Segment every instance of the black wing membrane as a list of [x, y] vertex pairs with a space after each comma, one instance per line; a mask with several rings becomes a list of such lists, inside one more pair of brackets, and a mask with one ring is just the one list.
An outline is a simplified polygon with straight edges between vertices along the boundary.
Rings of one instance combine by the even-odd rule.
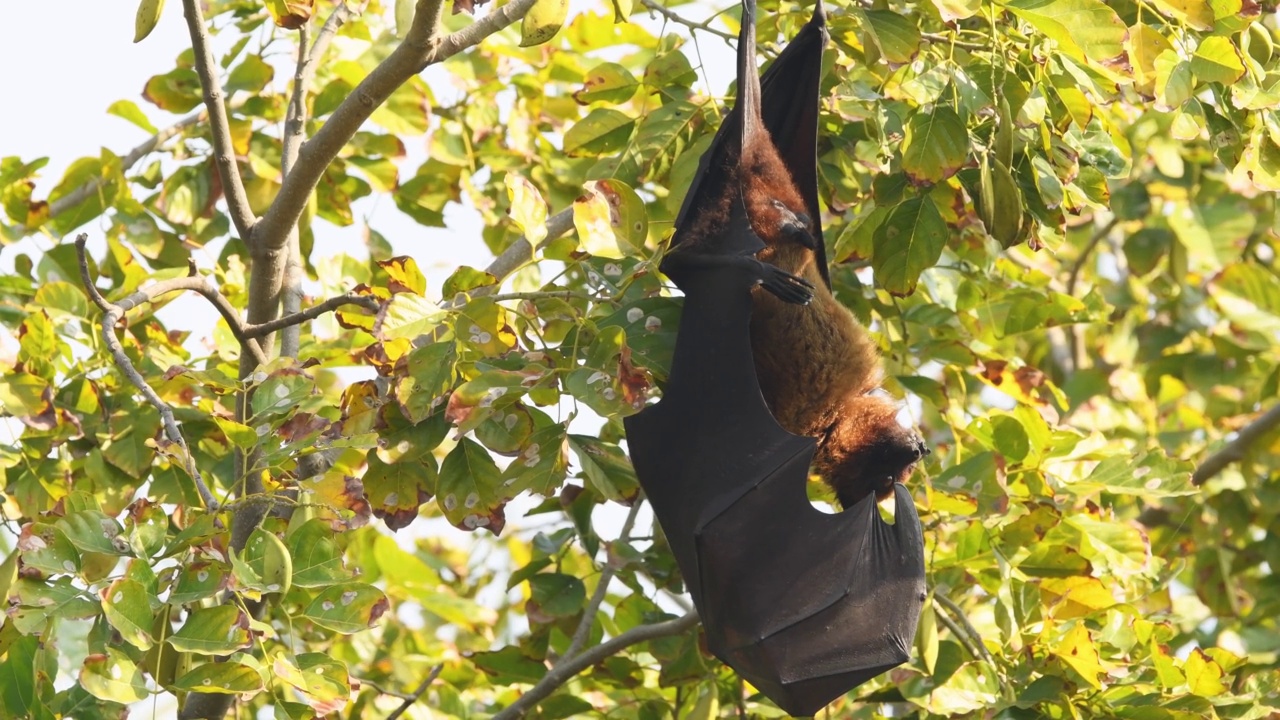
[[[670, 544], [701, 617], [711, 651], [789, 713], [808, 716], [861, 683], [907, 660], [925, 595], [922, 533], [910, 494], [901, 484], [895, 488], [895, 522], [889, 525], [880, 516], [873, 495], [836, 516], [822, 513], [809, 504], [805, 489], [816, 441], [785, 432], [771, 415], [758, 387], [749, 334], [753, 287], [761, 282], [761, 264], [748, 257], [764, 245], [752, 230], [738, 188], [728, 188], [728, 162], [735, 159], [751, 123], [740, 120], [754, 76], [754, 0], [744, 0], [744, 29], [740, 36], [739, 99], [705, 156], [678, 220], [674, 245], [704, 204], [735, 191], [728, 221], [714, 238], [700, 239], [695, 253], [706, 261], [682, 264], [672, 277], [686, 296], [670, 376], [662, 401], [625, 420], [630, 453], [638, 476]], [[759, 100], [764, 124], [776, 140], [812, 213], [817, 218], [816, 159], [817, 102], [822, 50], [826, 42], [825, 17], [819, 4], [812, 19], [766, 72]]]

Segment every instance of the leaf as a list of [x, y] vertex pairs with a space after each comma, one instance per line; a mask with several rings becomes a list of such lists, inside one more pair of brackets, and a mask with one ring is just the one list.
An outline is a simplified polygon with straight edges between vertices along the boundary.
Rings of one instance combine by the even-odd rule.
[[1249, 263], [1234, 263], [1227, 266], [1209, 285], [1210, 294], [1220, 309], [1232, 323], [1244, 329], [1269, 335], [1280, 332], [1280, 289], [1271, 273], [1256, 265]]
[[528, 657], [522, 653], [518, 647], [511, 645], [497, 651], [476, 653], [469, 658], [480, 670], [491, 676], [494, 683], [508, 684], [515, 683], [537, 683], [548, 671], [544, 664]]
[[129, 657], [122, 652], [111, 647], [106, 647], [105, 653], [88, 655], [85, 659], [79, 675], [79, 682], [82, 687], [94, 696], [102, 700], [124, 704], [136, 702], [146, 699], [149, 695], [146, 680], [141, 671]]
[[1197, 30], [1204, 31], [1212, 30], [1214, 26], [1215, 15], [1209, 0], [1153, 0], [1154, 6], [1167, 15], [1188, 25]]
[[617, 259], [636, 254], [647, 236], [648, 223], [644, 204], [630, 187], [617, 180], [588, 181], [584, 186], [585, 193], [573, 203], [573, 218], [582, 251], [594, 256]]
[[462, 438], [441, 464], [437, 502], [448, 520], [457, 527], [470, 531], [484, 527], [495, 535], [500, 534], [505, 524], [504, 506], [511, 493], [501, 484], [501, 472], [484, 448], [473, 440]]
[[1239, 51], [1227, 37], [1210, 36], [1203, 40], [1191, 60], [1191, 71], [1199, 79], [1206, 82], [1215, 82], [1230, 86], [1244, 75], [1245, 69]]
[[522, 19], [520, 47], [529, 47], [542, 44], [552, 39], [560, 30], [567, 18], [569, 6], [568, 0], [537, 0]]
[[298, 29], [309, 21], [313, 12], [314, 0], [265, 0], [265, 4], [276, 25], [288, 29]]
[[312, 518], [288, 535], [289, 550], [293, 559], [293, 583], [302, 587], [322, 587], [350, 580], [351, 573], [344, 567], [342, 553], [335, 540], [334, 532], [327, 521], [317, 518]]
[[863, 10], [870, 29], [870, 35], [875, 41], [883, 57], [892, 64], [903, 64], [912, 61], [919, 49], [920, 39], [920, 32], [911, 19], [899, 13], [887, 10]]
[[124, 640], [140, 650], [149, 650], [155, 641], [151, 634], [151, 629], [154, 624], [153, 601], [159, 602], [141, 583], [134, 580], [119, 578], [101, 591], [102, 607], [107, 621], [120, 635]]
[[80, 554], [75, 546], [58, 527], [41, 523], [29, 523], [22, 528], [17, 544], [21, 566], [33, 568], [48, 576], [79, 572], [81, 565]]
[[[158, 133], [158, 129], [152, 124], [137, 104], [129, 100], [118, 100], [108, 107], [107, 113], [124, 119], [145, 131], [152, 134]], [[83, 295], [79, 296], [83, 299]]]
[[898, 205], [875, 231], [873, 265], [878, 284], [894, 295], [906, 295], [913, 291], [921, 272], [937, 263], [947, 239], [948, 229], [930, 196], [911, 198]]
[[209, 561], [199, 561], [182, 565], [174, 586], [169, 596], [169, 602], [176, 605], [189, 604], [215, 595], [225, 589], [229, 582], [229, 570], [225, 564]]
[[1191, 481], [1192, 464], [1168, 457], [1163, 451], [1151, 451], [1138, 458], [1126, 455], [1115, 456], [1104, 459], [1087, 478], [1071, 484], [1070, 490], [1080, 493], [1099, 490], [1120, 495], [1129, 495], [1153, 499], [1158, 498], [1195, 495], [1201, 492]]
[[1076, 577], [1048, 578], [1040, 582], [1042, 602], [1051, 612], [1054, 618], [1062, 620], [1086, 616], [1116, 605], [1116, 600], [1111, 590], [1095, 577]]
[[264, 90], [274, 78], [274, 68], [257, 55], [249, 55], [230, 72], [227, 79], [225, 89], [228, 94], [237, 91], [243, 91], [249, 93], [258, 93]]
[[1066, 54], [1079, 60], [1089, 60], [1111, 66], [1124, 58], [1124, 42], [1127, 35], [1127, 28], [1116, 13], [1103, 0], [1015, 0], [1005, 5], [1009, 10], [1055, 41]]
[[303, 616], [324, 627], [343, 634], [352, 634], [372, 627], [389, 607], [389, 601], [381, 591], [367, 583], [352, 582], [327, 587], [313, 600], [303, 612]]
[[1227, 685], [1223, 683], [1224, 675], [1223, 669], [1211, 658], [1199, 648], [1194, 648], [1184, 662], [1183, 668], [1186, 678], [1188, 689], [1192, 694], [1203, 697], [1215, 697], [1228, 691]]
[[546, 238], [547, 205], [537, 188], [521, 175], [509, 173], [504, 178], [510, 203], [510, 212], [512, 219], [521, 230], [528, 242], [535, 247]]
[[177, 689], [200, 693], [234, 694], [256, 693], [264, 688], [263, 679], [259, 672], [248, 666], [237, 662], [225, 661], [203, 663], [179, 678], [173, 683]]
[[205, 655], [224, 655], [251, 646], [249, 630], [250, 618], [236, 605], [219, 605], [191, 611], [180, 629], [167, 639], [177, 651]]
[[241, 586], [262, 592], [286, 594], [291, 584], [293, 571], [291, 554], [284, 543], [276, 534], [257, 527], [250, 535], [242, 553], [238, 556], [233, 553], [233, 568], [239, 569], [242, 564], [252, 572], [252, 582], [247, 582], [240, 572], [236, 573], [237, 579], [241, 581]]
[[408, 526], [418, 516], [420, 506], [434, 496], [439, 481], [434, 458], [424, 458], [425, 462], [412, 461], [389, 464], [383, 461], [374, 453], [368, 457], [368, 465], [363, 478], [364, 494], [374, 515], [384, 521], [391, 530], [398, 530]]
[[963, 120], [951, 108], [939, 105], [930, 113], [915, 113], [907, 124], [901, 148], [903, 169], [916, 183], [937, 183], [953, 175], [966, 162], [969, 146], [969, 139]]
[[345, 664], [323, 653], [299, 653], [296, 666], [284, 652], [277, 655], [272, 667], [275, 677], [297, 690], [310, 707], [321, 715], [339, 713], [345, 708], [352, 693], [350, 674]]
[[[574, 99], [580, 104], [586, 105], [592, 102], [621, 103], [625, 102], [635, 95], [639, 82], [625, 66], [611, 62], [603, 62], [594, 67], [585, 74], [582, 88], [573, 93]], [[573, 154], [569, 149], [569, 136], [573, 131], [572, 127], [566, 135], [564, 148], [566, 153]]]
[[97, 510], [85, 510], [72, 513], [58, 520], [57, 526], [75, 546], [83, 552], [91, 552], [120, 555], [125, 554], [129, 551], [128, 541], [123, 537], [123, 527], [116, 520]]
[[572, 126], [565, 132], [563, 149], [568, 156], [601, 156], [611, 154], [625, 147], [636, 126], [636, 119], [617, 110], [609, 108], [596, 108]]
[[531, 594], [530, 601], [537, 604], [538, 611], [552, 617], [570, 617], [580, 612], [586, 600], [585, 585], [576, 577], [559, 573], [541, 573], [531, 577], [529, 581]]
[[159, 22], [164, 6], [164, 0], [141, 0], [136, 10], [134, 43], [137, 43], [149, 36]]
[[932, 0], [933, 4], [938, 11], [943, 21], [948, 23], [969, 18], [976, 14], [981, 6], [981, 0]]
[[1079, 674], [1090, 686], [1100, 690], [1101, 686], [1098, 677], [1104, 670], [1101, 664], [1098, 652], [1083, 622], [1077, 622], [1053, 648], [1054, 654]]
[[639, 492], [639, 484], [630, 461], [624, 453], [615, 445], [602, 442], [598, 439], [582, 435], [569, 434], [569, 444], [577, 458], [583, 474], [594, 489], [606, 498], [618, 502], [627, 502]]

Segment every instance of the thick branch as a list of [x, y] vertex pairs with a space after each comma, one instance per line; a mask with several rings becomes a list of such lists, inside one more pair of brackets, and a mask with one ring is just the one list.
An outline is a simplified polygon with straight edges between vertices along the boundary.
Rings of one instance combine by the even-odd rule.
[[654, 639], [680, 634], [695, 626], [699, 619], [696, 613], [690, 612], [684, 616], [659, 623], [637, 626], [554, 667], [532, 688], [509, 706], [493, 716], [492, 720], [515, 720], [582, 671], [634, 644]]
[[324, 125], [302, 149], [292, 175], [286, 178], [276, 199], [255, 232], [255, 241], [276, 248], [282, 247], [288, 228], [296, 224], [311, 192], [329, 165], [364, 122], [393, 92], [411, 77], [424, 69], [476, 44], [522, 17], [532, 6], [535, 0], [516, 0], [490, 13], [466, 28], [442, 38], [437, 34], [444, 0], [418, 0], [414, 20], [403, 42], [359, 84], [331, 115]]
[[377, 311], [379, 307], [378, 301], [371, 296], [359, 295], [355, 293], [347, 293], [329, 299], [317, 305], [287, 316], [265, 323], [247, 326], [244, 330], [245, 336], [249, 338], [259, 338], [289, 327], [294, 327], [311, 320], [344, 305], [358, 305], [372, 311]]
[[[552, 241], [562, 236], [574, 227], [572, 208], [568, 208], [548, 218], [545, 227], [545, 236], [536, 249], [525, 237], [518, 240], [492, 261], [485, 271], [497, 278], [496, 283], [488, 288], [489, 292], [495, 291], [508, 276], [532, 259], [534, 251], [543, 247]], [[480, 288], [471, 294], [475, 295], [487, 295], [486, 288]]]
[[108, 302], [98, 291], [90, 274], [85, 245], [88, 235], [81, 233], [75, 242], [82, 282], [89, 297], [103, 311], [102, 334], [104, 341], [118, 368], [160, 414], [166, 437], [181, 448], [186, 469], [192, 478], [206, 508], [211, 512], [216, 512], [219, 506], [217, 501], [205, 483], [177, 423], [172, 409], [148, 384], [129, 359], [119, 339], [114, 332], [114, 325], [126, 314], [127, 308]]
[[204, 102], [210, 118], [210, 127], [215, 163], [219, 171], [231, 219], [240, 237], [248, 242], [253, 225], [257, 220], [250, 208], [247, 196], [236, 161], [222, 89], [216, 74], [217, 65], [209, 48], [209, 38], [199, 0], [183, 0], [184, 12], [195, 57], [195, 67], [202, 86]]
[[[309, 91], [309, 75], [313, 75], [315, 61], [309, 53], [309, 35], [308, 26], [304, 24], [299, 30], [295, 76], [286, 118], [282, 148], [282, 177], [289, 176], [303, 140], [307, 115], [306, 97]], [[303, 276], [299, 227], [295, 225], [288, 233], [286, 266], [284, 273], [281, 312], [284, 316], [301, 311], [303, 296], [302, 286]], [[301, 328], [297, 325], [288, 327], [281, 335], [281, 355], [288, 357], [297, 357], [300, 347]]]
[[141, 305], [153, 302], [159, 297], [171, 292], [186, 291], [196, 292], [212, 304], [228, 324], [234, 337], [259, 363], [267, 361], [258, 343], [246, 331], [237, 311], [221, 293], [210, 285], [204, 277], [195, 275], [193, 266], [191, 275], [153, 283], [120, 300], [116, 305], [123, 313]]
[[1229, 465], [1244, 459], [1250, 447], [1259, 440], [1280, 425], [1280, 404], [1276, 404], [1239, 431], [1233, 439], [1197, 467], [1192, 476], [1193, 484], [1200, 485], [1217, 475]]

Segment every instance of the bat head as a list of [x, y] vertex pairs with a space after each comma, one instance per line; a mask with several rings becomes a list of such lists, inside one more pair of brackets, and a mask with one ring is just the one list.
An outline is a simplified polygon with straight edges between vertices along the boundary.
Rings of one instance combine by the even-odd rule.
[[918, 461], [930, 453], [923, 440], [914, 430], [902, 426], [897, 420], [898, 405], [890, 399], [877, 395], [864, 395], [854, 399], [846, 406], [842, 417], [825, 443], [825, 461], [818, 464], [824, 479], [835, 491], [842, 507], [850, 508], [871, 493], [882, 499], [893, 492], [894, 484], [905, 481]]

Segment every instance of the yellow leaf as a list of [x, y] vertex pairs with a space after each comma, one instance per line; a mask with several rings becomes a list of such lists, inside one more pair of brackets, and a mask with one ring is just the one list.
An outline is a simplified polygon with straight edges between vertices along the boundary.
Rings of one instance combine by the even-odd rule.
[[1211, 658], [1198, 648], [1193, 650], [1184, 663], [1183, 667], [1189, 691], [1193, 694], [1204, 697], [1213, 697], [1226, 692], [1227, 688], [1222, 679], [1224, 674], [1222, 668]]
[[1054, 649], [1054, 653], [1077, 673], [1090, 685], [1096, 689], [1102, 689], [1097, 675], [1104, 671], [1096, 648], [1091, 639], [1088, 631], [1083, 623], [1077, 623], [1062, 639]]
[[1115, 604], [1115, 599], [1110, 590], [1096, 578], [1075, 576], [1060, 578], [1047, 578], [1040, 585], [1042, 603], [1049, 608], [1053, 616], [1058, 619], [1067, 619], [1085, 616]]
[[510, 202], [510, 216], [524, 234], [529, 243], [536, 246], [546, 237], [547, 205], [537, 188], [525, 178], [517, 174], [509, 174], [504, 178]]

